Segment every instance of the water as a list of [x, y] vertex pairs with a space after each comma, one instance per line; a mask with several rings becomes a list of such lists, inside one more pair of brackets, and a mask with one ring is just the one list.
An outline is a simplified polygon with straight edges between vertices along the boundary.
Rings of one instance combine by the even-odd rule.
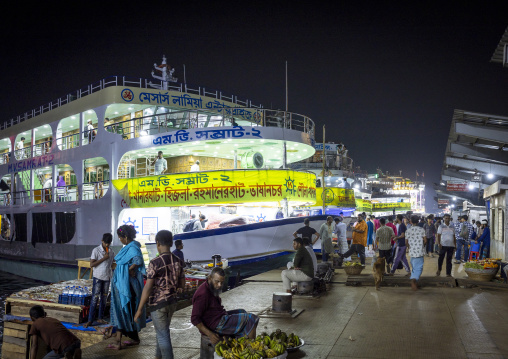
[[3, 322], [3, 318], [5, 314], [5, 299], [11, 294], [24, 289], [44, 285], [48, 283], [29, 279], [0, 271], [0, 352], [2, 347], [3, 337], [3, 331], [4, 327]]

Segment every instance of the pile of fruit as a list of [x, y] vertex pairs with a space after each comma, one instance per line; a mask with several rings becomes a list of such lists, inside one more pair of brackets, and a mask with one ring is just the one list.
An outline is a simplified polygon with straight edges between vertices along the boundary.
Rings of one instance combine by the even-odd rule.
[[342, 265], [346, 267], [353, 266], [361, 266], [361, 263], [357, 262], [353, 262], [350, 261], [346, 262]]
[[274, 358], [284, 353], [287, 348], [298, 347], [301, 343], [300, 338], [292, 333], [288, 335], [279, 329], [278, 329], [270, 335], [263, 333], [257, 336], [255, 340], [248, 339], [247, 337], [235, 338], [226, 338], [215, 346], [215, 352], [221, 357], [227, 359], [251, 359]]
[[486, 258], [486, 259], [467, 262], [465, 265], [465, 268], [477, 269], [484, 270], [482, 269], [487, 269], [498, 268], [499, 264], [498, 266], [497, 260], [498, 261], [501, 259], [491, 258]]

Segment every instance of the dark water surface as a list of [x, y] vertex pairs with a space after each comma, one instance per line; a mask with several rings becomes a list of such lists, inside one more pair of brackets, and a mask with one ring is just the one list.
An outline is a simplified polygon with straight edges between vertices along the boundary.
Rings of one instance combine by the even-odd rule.
[[1, 350], [3, 339], [3, 328], [4, 330], [3, 320], [5, 313], [5, 299], [11, 294], [24, 289], [43, 285], [47, 284], [47, 283], [13, 275], [13, 274], [8, 273], [0, 271], [0, 350]]

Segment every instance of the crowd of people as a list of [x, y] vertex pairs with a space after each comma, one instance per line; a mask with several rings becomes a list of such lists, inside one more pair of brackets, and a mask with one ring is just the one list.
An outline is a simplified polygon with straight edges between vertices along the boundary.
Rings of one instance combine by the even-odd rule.
[[[173, 234], [167, 230], [160, 230], [155, 237], [158, 255], [145, 267], [141, 245], [136, 239], [136, 230], [131, 225], [122, 225], [117, 230], [117, 235], [124, 246], [116, 255], [110, 247], [113, 236], [109, 233], [104, 234], [100, 245], [93, 250], [91, 257], [91, 267], [94, 268], [93, 275], [92, 301], [87, 322], [84, 327], [100, 324], [105, 324], [104, 315], [109, 289], [111, 294], [110, 303], [110, 323], [116, 330], [115, 343], [107, 345], [106, 349], [118, 350], [140, 344], [139, 332], [146, 326], [147, 311], [149, 311], [156, 333], [156, 358], [169, 359], [174, 358], [170, 332], [170, 323], [177, 306], [177, 297], [185, 288], [183, 244], [181, 240], [175, 240], [176, 249], [171, 252], [173, 244]], [[222, 305], [220, 296], [226, 276], [222, 267], [214, 267], [206, 280], [196, 291], [192, 300], [193, 307], [190, 321], [214, 344], [218, 343], [220, 335], [247, 336], [255, 339], [259, 317], [242, 309], [226, 311]], [[34, 324], [30, 333], [32, 337], [32, 358], [37, 352], [37, 338], [41, 338], [51, 350], [44, 358], [81, 358], [81, 341], [56, 319], [47, 317], [43, 307], [39, 305], [31, 308], [30, 315]], [[117, 267], [112, 271], [113, 261]]]
[[[293, 268], [286, 270], [282, 272], [283, 287], [289, 292], [291, 281], [301, 281], [310, 276], [308, 268], [305, 272], [303, 266], [307, 266], [311, 263], [313, 251], [312, 246], [321, 237], [322, 262], [326, 262], [334, 251], [344, 260], [350, 260], [350, 256], [355, 253], [359, 258], [361, 265], [365, 266], [366, 248], [370, 248], [377, 253], [379, 258], [385, 258], [387, 276], [393, 276], [397, 269], [404, 269], [406, 276], [410, 277], [412, 288], [417, 290], [417, 283], [423, 270], [424, 256], [431, 257], [438, 256], [437, 276], [441, 275], [443, 264], [446, 259], [446, 275], [452, 277], [452, 263], [454, 255], [456, 264], [467, 262], [471, 258], [478, 259], [488, 258], [490, 254], [490, 232], [487, 220], [479, 221], [469, 221], [467, 215], [459, 216], [458, 221], [452, 222], [450, 214], [446, 214], [442, 217], [436, 217], [432, 214], [425, 217], [414, 215], [401, 215], [376, 218], [375, 215], [368, 215], [361, 213], [357, 217], [351, 229], [351, 238], [347, 238], [347, 227], [343, 222], [343, 216], [333, 218], [329, 215], [326, 222], [322, 224], [318, 231], [309, 226], [309, 220], [305, 219], [303, 227], [294, 232], [295, 241], [294, 248], [297, 252]], [[304, 255], [300, 248], [308, 248], [309, 255]], [[337, 237], [337, 247], [334, 247], [332, 239]], [[317, 261], [313, 264], [316, 271]], [[406, 254], [409, 254], [410, 261], [408, 261]]]

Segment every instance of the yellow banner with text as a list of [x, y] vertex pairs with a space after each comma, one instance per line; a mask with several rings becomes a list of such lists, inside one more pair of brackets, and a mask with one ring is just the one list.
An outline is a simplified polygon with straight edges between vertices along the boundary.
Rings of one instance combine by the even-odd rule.
[[348, 208], [355, 208], [355, 201], [354, 190], [350, 189], [338, 188], [325, 188], [324, 195], [323, 194], [323, 189], [323, 187], [316, 188], [316, 206], [323, 206], [323, 197], [326, 206], [334, 206]]
[[289, 170], [221, 170], [219, 171], [197, 172], [112, 180], [113, 184], [128, 205], [133, 208], [218, 204], [265, 202], [279, 202], [284, 199], [301, 205], [306, 204], [313, 205], [316, 201], [316, 176], [312, 173]]

